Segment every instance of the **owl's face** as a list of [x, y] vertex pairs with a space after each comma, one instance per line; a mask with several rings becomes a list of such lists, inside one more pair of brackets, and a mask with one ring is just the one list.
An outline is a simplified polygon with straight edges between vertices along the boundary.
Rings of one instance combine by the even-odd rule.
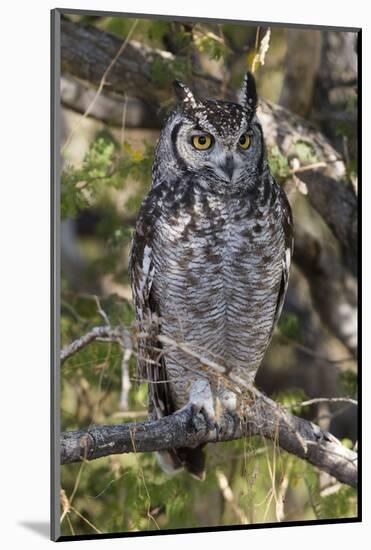
[[206, 180], [232, 185], [244, 181], [261, 172], [264, 148], [261, 128], [255, 116], [256, 105], [257, 101], [255, 83], [252, 75], [247, 74], [240, 96], [240, 103], [214, 100], [197, 100], [187, 86], [179, 82], [174, 83], [175, 89], [178, 99], [178, 110], [170, 120], [166, 135], [170, 142], [172, 152], [180, 169], [189, 173], [201, 175]]

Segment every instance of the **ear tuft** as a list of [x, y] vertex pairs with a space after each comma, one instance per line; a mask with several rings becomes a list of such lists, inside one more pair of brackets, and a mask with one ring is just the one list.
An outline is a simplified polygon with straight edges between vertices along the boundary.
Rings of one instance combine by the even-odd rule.
[[252, 118], [254, 115], [257, 107], [257, 103], [258, 99], [257, 95], [255, 79], [251, 72], [247, 72], [244, 78], [243, 84], [240, 93], [239, 102]]
[[178, 104], [185, 106], [190, 106], [193, 108], [197, 107], [197, 102], [193, 93], [190, 88], [180, 81], [174, 79], [173, 85], [178, 102]]

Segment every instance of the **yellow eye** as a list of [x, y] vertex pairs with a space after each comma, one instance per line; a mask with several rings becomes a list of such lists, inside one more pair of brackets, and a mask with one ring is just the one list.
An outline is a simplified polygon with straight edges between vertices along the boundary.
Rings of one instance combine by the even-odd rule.
[[196, 135], [192, 137], [192, 143], [195, 148], [199, 150], [205, 150], [210, 148], [213, 142], [212, 136], [208, 134], [202, 134], [200, 135]]
[[246, 133], [245, 133], [241, 135], [239, 139], [239, 144], [242, 149], [248, 149], [251, 143], [251, 139], [249, 135]]

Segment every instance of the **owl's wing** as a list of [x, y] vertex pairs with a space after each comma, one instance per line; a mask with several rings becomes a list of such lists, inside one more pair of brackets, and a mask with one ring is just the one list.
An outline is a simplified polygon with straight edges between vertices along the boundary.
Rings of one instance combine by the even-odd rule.
[[282, 219], [282, 225], [284, 234], [285, 248], [285, 252], [282, 258], [282, 277], [277, 300], [277, 304], [275, 313], [273, 329], [281, 314], [287, 289], [292, 256], [293, 252], [294, 239], [293, 238], [293, 221], [291, 208], [285, 193], [281, 187], [275, 181], [274, 183], [278, 192], [278, 201]]
[[149, 414], [152, 419], [163, 417], [171, 412], [171, 402], [168, 388], [165, 362], [161, 352], [161, 346], [158, 341], [160, 310], [153, 291], [153, 284], [156, 274], [156, 270], [153, 255], [153, 249], [155, 236], [154, 225], [156, 221], [156, 213], [152, 210], [156, 202], [150, 193], [143, 203], [137, 222], [133, 238], [129, 264], [134, 305], [138, 324], [137, 339], [138, 358], [137, 362], [139, 377], [148, 382], [149, 392], [148, 400]]
[[[155, 224], [161, 213], [157, 210], [161, 200], [156, 195], [156, 188], [153, 188], [144, 201], [137, 221], [136, 228], [133, 238], [129, 265], [134, 303], [138, 325], [138, 370], [140, 377], [148, 382], [148, 412], [151, 419], [159, 419], [172, 413], [175, 409], [171, 394], [166, 367], [166, 359], [158, 339], [161, 316], [160, 305], [156, 299], [153, 287], [156, 276], [156, 268], [154, 258], [154, 246], [156, 237]], [[201, 446], [196, 448], [170, 449], [156, 453], [162, 469], [168, 473], [173, 473], [184, 467], [199, 479], [204, 479], [205, 457]]]

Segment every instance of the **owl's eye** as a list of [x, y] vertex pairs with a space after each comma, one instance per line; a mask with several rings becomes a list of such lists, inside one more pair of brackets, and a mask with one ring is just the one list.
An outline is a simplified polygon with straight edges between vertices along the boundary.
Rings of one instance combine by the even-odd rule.
[[192, 138], [192, 143], [195, 148], [199, 150], [205, 150], [210, 148], [213, 142], [213, 137], [209, 134], [202, 134], [200, 135], [194, 135]]
[[249, 135], [246, 133], [245, 133], [241, 135], [239, 139], [239, 144], [242, 149], [248, 149], [251, 143], [251, 139]]

